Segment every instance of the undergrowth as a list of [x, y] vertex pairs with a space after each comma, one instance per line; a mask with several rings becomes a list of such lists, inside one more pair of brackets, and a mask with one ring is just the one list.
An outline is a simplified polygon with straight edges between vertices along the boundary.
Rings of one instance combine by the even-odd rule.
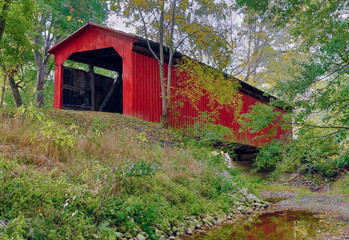
[[182, 146], [172, 138], [171, 143], [165, 144], [166, 140], [156, 140], [154, 136], [164, 136], [171, 139], [168, 132], [158, 134], [156, 125], [150, 126], [121, 115], [95, 114], [78, 113], [54, 110], [49, 111], [32, 108], [28, 108], [13, 112], [1, 112], [0, 129], [0, 190], [0, 220], [7, 222], [7, 226], [0, 229], [0, 239], [114, 239], [116, 231], [131, 232], [137, 229], [147, 232], [155, 240], [154, 229], [166, 230], [182, 221], [189, 216], [198, 216], [209, 213], [225, 213], [231, 211], [231, 204], [236, 200], [231, 197], [238, 186], [247, 186], [238, 173], [226, 169], [223, 158], [219, 155], [213, 155], [210, 148], [197, 147], [193, 145]]

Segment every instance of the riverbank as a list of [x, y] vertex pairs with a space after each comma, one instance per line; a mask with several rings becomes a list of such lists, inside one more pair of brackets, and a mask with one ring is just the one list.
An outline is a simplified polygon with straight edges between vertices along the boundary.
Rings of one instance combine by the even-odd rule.
[[303, 176], [297, 176], [296, 178], [285, 183], [270, 183], [266, 185], [262, 184], [258, 188], [260, 192], [259, 196], [266, 201], [270, 202], [268, 208], [255, 211], [249, 214], [244, 214], [222, 224], [213, 229], [206, 229], [206, 232], [201, 230], [192, 236], [187, 236], [184, 239], [202, 240], [249, 239], [280, 239], [296, 240], [301, 239], [317, 239], [321, 240], [334, 239], [344, 240], [349, 238], [349, 200], [348, 187], [349, 177], [348, 173], [345, 173], [335, 182], [330, 183], [325, 181], [321, 184], [316, 184], [310, 179]]
[[[337, 181], [332, 183], [326, 182], [316, 185], [309, 179], [299, 175], [296, 180], [292, 180], [289, 184], [285, 184], [274, 185], [271, 191], [263, 191], [260, 193], [260, 197], [274, 203], [269, 206], [265, 211], [266, 213], [288, 210], [297, 211], [308, 211], [318, 216], [331, 225], [333, 229], [319, 235], [317, 239], [341, 239], [339, 240], [349, 239], [349, 196], [348, 191], [349, 173], [342, 173], [342, 177]], [[292, 187], [292, 185], [296, 185], [304, 187]], [[300, 178], [304, 181], [299, 181]]]

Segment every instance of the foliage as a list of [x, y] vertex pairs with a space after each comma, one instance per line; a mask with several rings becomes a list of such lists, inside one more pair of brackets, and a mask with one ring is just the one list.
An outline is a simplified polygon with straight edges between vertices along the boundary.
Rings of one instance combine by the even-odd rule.
[[102, 23], [105, 21], [107, 14], [107, 4], [99, 0], [95, 0], [87, 2], [82, 0], [71, 1], [61, 0], [56, 1], [48, 0], [40, 0], [35, 2], [35, 7], [33, 16], [34, 24], [34, 32], [29, 36], [33, 42], [35, 46], [33, 50], [34, 54], [37, 71], [36, 86], [36, 92], [35, 105], [37, 106], [44, 107], [44, 98], [45, 80], [49, 75], [54, 65], [48, 50], [54, 45], [58, 43], [70, 33], [76, 31], [81, 25], [90, 21], [93, 21], [97, 23]]
[[[230, 100], [232, 94], [236, 93], [237, 86], [236, 81], [225, 81], [225, 75], [221, 72], [226, 69], [229, 62], [230, 51], [229, 50], [232, 44], [226, 41], [226, 31], [217, 28], [217, 25], [226, 17], [226, 13], [229, 6], [225, 1], [180, 1], [176, 0], [166, 1], [129, 1], [115, 0], [110, 2], [113, 9], [123, 17], [127, 19], [128, 24], [133, 24], [136, 26], [138, 33], [145, 37], [147, 41], [149, 50], [154, 58], [158, 61], [161, 90], [162, 104], [162, 116], [161, 121], [164, 127], [168, 128], [168, 117], [171, 99], [176, 95], [172, 92], [174, 67], [180, 59], [174, 59], [177, 49], [184, 50], [185, 46], [190, 46], [192, 53], [197, 52], [205, 52], [205, 57], [206, 62], [210, 62], [212, 66], [217, 67], [219, 71], [208, 68], [199, 72], [193, 71], [193, 73], [200, 75], [195, 79], [201, 79], [200, 77], [205, 76], [204, 81], [209, 84], [198, 83], [200, 88], [195, 90], [197, 94], [203, 87], [208, 87], [212, 97], [213, 95], [219, 101], [227, 96], [219, 94], [223, 91], [215, 92], [214, 89], [235, 90], [230, 93]], [[190, 72], [189, 63], [195, 63], [195, 67], [199, 66], [196, 61], [192, 61], [184, 60], [181, 67], [186, 67]], [[158, 48], [151, 47], [149, 40], [156, 40], [159, 44]], [[225, 88], [225, 87], [233, 85], [233, 88]], [[200, 94], [190, 95], [201, 97]]]
[[[173, 93], [171, 96], [175, 98], [176, 94], [184, 94], [191, 104], [198, 110], [198, 103], [207, 97], [208, 101], [207, 106], [217, 111], [221, 108], [228, 106], [234, 108], [236, 112], [239, 112], [242, 106], [241, 96], [237, 94], [239, 85], [238, 80], [230, 76], [223, 74], [218, 70], [192, 59], [185, 57], [180, 61], [178, 74], [181, 76], [185, 76], [183, 82], [177, 83], [179, 84], [177, 93]], [[217, 102], [221, 106], [217, 108]]]
[[[11, 90], [16, 106], [20, 106], [26, 98], [20, 95], [20, 91], [23, 94], [32, 90], [32, 74], [33, 70], [32, 65], [33, 60], [31, 51], [32, 49], [32, 44], [27, 37], [32, 31], [32, 16], [34, 5], [32, 1], [12, 1], [6, 17], [6, 23], [3, 35], [3, 37], [0, 42], [0, 77], [3, 73], [3, 83], [5, 86], [5, 92]], [[12, 96], [4, 96], [4, 100], [3, 105], [11, 104], [9, 100]], [[9, 87], [6, 87], [7, 80], [9, 83]]]
[[[86, 2], [87, 1], [69, 1], [63, 0], [57, 1], [47, 0], [31, 1], [26, 0], [22, 1], [5, 1], [11, 3], [6, 15], [1, 12], [0, 19], [4, 15], [5, 24], [4, 32], [1, 31], [0, 52], [0, 69], [1, 85], [11, 80], [11, 84], [5, 87], [4, 106], [10, 107], [14, 105], [19, 106], [23, 104], [27, 106], [36, 101], [37, 105], [43, 106], [45, 97], [49, 102], [48, 106], [52, 105], [53, 91], [52, 84], [53, 84], [51, 72], [54, 67], [54, 63], [48, 53], [49, 48], [56, 44], [70, 33], [75, 31], [84, 23], [91, 21], [98, 23], [103, 23], [107, 15], [107, 4], [99, 0]], [[4, 1], [0, 1], [1, 10], [3, 5]], [[13, 101], [11, 100], [10, 89], [13, 96]], [[45, 90], [50, 91], [44, 96]], [[35, 81], [35, 74], [37, 79], [37, 84]]]
[[200, 144], [207, 146], [211, 146], [215, 143], [220, 142], [225, 142], [232, 141], [235, 137], [233, 131], [229, 128], [221, 125], [215, 124], [217, 116], [215, 114], [206, 112], [201, 112], [197, 117], [192, 120], [194, 120], [194, 124], [188, 127], [186, 131], [189, 137], [193, 138], [199, 141], [199, 145]]
[[281, 146], [280, 142], [276, 141], [273, 141], [263, 147], [259, 148], [259, 152], [253, 164], [253, 168], [252, 172], [256, 172], [263, 169], [267, 168], [268, 169], [272, 169], [276, 167], [278, 163], [282, 160], [281, 150]]
[[68, 128], [63, 128], [57, 124], [57, 122], [43, 114], [40, 109], [35, 108], [32, 106], [28, 107], [22, 107], [18, 108], [16, 116], [23, 121], [31, 122], [32, 124], [37, 126], [40, 130], [31, 132], [30, 142], [33, 146], [37, 144], [47, 150], [51, 147], [51, 145], [55, 148], [65, 148], [72, 149], [76, 143], [77, 126], [73, 124]]
[[[278, 128], [285, 130], [291, 130], [291, 121], [288, 119], [293, 115], [287, 114], [281, 110], [274, 107], [272, 103], [269, 105], [262, 103], [256, 103], [255, 105], [251, 106], [248, 112], [239, 116], [238, 121], [241, 126], [240, 132], [247, 131], [253, 133], [259, 133], [259, 136], [264, 139], [268, 143], [272, 141], [277, 135]], [[283, 136], [285, 139], [291, 136]]]
[[[282, 142], [280, 152], [281, 156], [278, 169], [286, 171], [302, 165], [325, 176], [330, 177], [337, 174], [338, 167], [345, 161], [349, 149], [348, 116], [348, 55], [346, 50], [349, 40], [348, 29], [348, 20], [344, 17], [349, 5], [346, 1], [327, 1], [323, 2], [315, 1], [302, 1], [298, 2], [285, 0], [275, 2], [269, 1], [267, 5], [263, 5], [262, 11], [269, 16], [265, 19], [275, 25], [288, 28], [288, 33], [297, 40], [296, 45], [298, 50], [305, 54], [305, 58], [293, 58], [293, 65], [288, 65], [288, 74], [276, 83], [272, 93], [277, 97], [293, 107], [292, 119], [294, 139], [287, 142]], [[253, 114], [246, 115], [247, 123], [262, 126], [260, 122], [265, 120], [266, 114], [258, 111]], [[245, 1], [241, 1], [248, 8], [259, 7], [254, 3], [249, 4]]]
[[139, 176], [137, 177], [144, 176], [151, 176], [155, 175], [155, 172], [159, 170], [158, 164], [156, 163], [150, 164], [152, 163], [147, 163], [141, 160], [140, 162], [126, 164], [123, 170], [124, 173], [123, 174], [130, 177], [131, 176]]

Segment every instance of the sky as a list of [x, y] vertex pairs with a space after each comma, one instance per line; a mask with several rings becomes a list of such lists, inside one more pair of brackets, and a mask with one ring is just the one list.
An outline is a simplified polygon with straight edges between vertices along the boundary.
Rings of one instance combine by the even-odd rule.
[[126, 26], [125, 22], [124, 24], [125, 19], [122, 18], [117, 16], [115, 13], [112, 13], [108, 18], [107, 23], [107, 27], [117, 30], [123, 31], [123, 32], [127, 33], [136, 34], [136, 29], [132, 26]]

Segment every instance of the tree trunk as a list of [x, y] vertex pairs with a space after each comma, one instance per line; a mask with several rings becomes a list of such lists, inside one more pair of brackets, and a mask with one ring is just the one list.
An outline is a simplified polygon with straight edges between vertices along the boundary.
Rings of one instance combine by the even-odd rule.
[[248, 40], [248, 44], [247, 61], [247, 70], [244, 80], [245, 82], [249, 82], [249, 78], [251, 73], [251, 67], [252, 61], [251, 63], [252, 58], [251, 54], [252, 42], [252, 30], [250, 25], [248, 31], [249, 31]]
[[2, 88], [2, 93], [0, 101], [0, 108], [2, 108], [4, 99], [5, 92], [6, 88], [5, 89], [6, 80], [6, 76], [5, 74]]
[[175, 21], [176, 4], [176, 0], [173, 0], [172, 7], [171, 27], [170, 32], [170, 36], [169, 55], [168, 69], [167, 84], [167, 113], [169, 112], [170, 104], [171, 85], [172, 64], [173, 60], [173, 54], [174, 56], [173, 49], [173, 40]]
[[0, 42], [1, 40], [5, 29], [6, 23], [6, 19], [9, 8], [11, 4], [12, 0], [4, 0], [2, 8], [0, 14]]
[[46, 67], [47, 67], [46, 65], [42, 63], [37, 61], [37, 73], [36, 90], [36, 94], [35, 103], [36, 107], [44, 107], [44, 84]]
[[160, 34], [159, 38], [160, 58], [159, 65], [160, 79], [161, 85], [162, 105], [162, 114], [161, 121], [162, 125], [164, 128], [168, 128], [168, 117], [167, 98], [164, 71], [164, 10], [164, 2], [163, 0], [160, 18], [160, 29], [159, 34]]
[[22, 101], [19, 90], [18, 86], [15, 82], [13, 73], [8, 75], [8, 80], [9, 84], [12, 94], [16, 107], [19, 108], [21, 105], [22, 107]]

